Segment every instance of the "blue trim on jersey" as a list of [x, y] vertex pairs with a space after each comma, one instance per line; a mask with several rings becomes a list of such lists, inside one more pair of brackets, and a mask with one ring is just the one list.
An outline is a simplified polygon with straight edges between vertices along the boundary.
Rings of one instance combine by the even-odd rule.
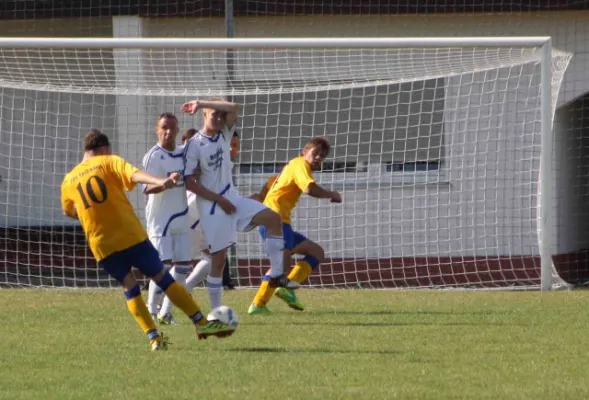
[[207, 135], [205, 135], [201, 132], [200, 131], [196, 134], [199, 135], [200, 135], [207, 139], [211, 142], [217, 142], [221, 136], [225, 141], [225, 137], [222, 131], [218, 131], [214, 137], [211, 137]]
[[158, 144], [157, 143], [155, 147], [156, 147], [166, 154], [172, 158], [179, 158], [184, 156], [184, 151], [182, 151], [182, 153], [175, 154], [163, 148]]
[[166, 224], [162, 234], [162, 236], [166, 236], [169, 226], [173, 220], [179, 217], [183, 216], [187, 214], [189, 210], [188, 207], [185, 210], [179, 213], [174, 214], [171, 216]]
[[195, 223], [189, 228], [194, 229], [198, 226], [199, 222], [200, 224], [200, 219], [197, 219]]
[[[218, 194], [222, 196], [224, 195], [224, 194], [228, 192], [228, 191], [231, 187], [231, 184], [227, 184], [227, 186]], [[211, 208], [210, 215], [214, 215], [216, 208], [217, 202], [214, 202]]]

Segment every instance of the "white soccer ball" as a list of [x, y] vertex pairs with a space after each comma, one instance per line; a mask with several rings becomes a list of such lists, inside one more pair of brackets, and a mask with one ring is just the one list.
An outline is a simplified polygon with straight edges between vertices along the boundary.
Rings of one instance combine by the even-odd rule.
[[238, 325], [238, 319], [237, 315], [230, 307], [222, 305], [210, 311], [207, 317], [207, 321], [219, 321], [234, 329], [236, 329]]

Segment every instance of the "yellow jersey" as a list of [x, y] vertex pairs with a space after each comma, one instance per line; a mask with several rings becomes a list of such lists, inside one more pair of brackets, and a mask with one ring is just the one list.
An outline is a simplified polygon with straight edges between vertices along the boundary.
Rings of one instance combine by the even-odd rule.
[[62, 183], [61, 190], [62, 209], [71, 216], [77, 213], [89, 245], [97, 261], [101, 260], [116, 252], [121, 251], [147, 240], [147, 235], [133, 208], [126, 195], [125, 190], [132, 190], [136, 184], [132, 180], [132, 175], [139, 170], [117, 155], [106, 155], [96, 156], [82, 162], [72, 169], [65, 177]]
[[302, 156], [300, 156], [291, 160], [277, 177], [270, 177], [268, 181], [267, 185], [271, 185], [264, 200], [264, 205], [278, 213], [281, 217], [283, 223], [291, 224], [291, 213], [296, 206], [302, 193], [307, 189], [310, 184], [316, 182], [312, 176], [311, 166], [306, 162]]

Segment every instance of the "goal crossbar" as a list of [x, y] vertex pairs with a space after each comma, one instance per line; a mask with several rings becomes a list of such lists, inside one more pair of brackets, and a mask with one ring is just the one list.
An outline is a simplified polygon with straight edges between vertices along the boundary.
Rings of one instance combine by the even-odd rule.
[[75, 48], [96, 49], [101, 48], [122, 49], [185, 48], [218, 49], [284, 48], [402, 48], [419, 47], [423, 48], [448, 47], [507, 47], [511, 46], [530, 47], [541, 47], [550, 41], [550, 37], [539, 36], [519, 37], [487, 37], [478, 37], [394, 38], [258, 38], [111, 38], [18, 38], [0, 37], [0, 47], [31, 48]]

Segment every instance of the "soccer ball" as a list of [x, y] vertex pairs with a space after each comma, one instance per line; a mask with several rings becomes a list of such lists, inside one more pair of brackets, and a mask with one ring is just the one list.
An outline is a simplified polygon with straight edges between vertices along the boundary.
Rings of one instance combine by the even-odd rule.
[[210, 311], [207, 317], [207, 321], [219, 321], [224, 324], [234, 329], [236, 329], [238, 325], [238, 319], [237, 315], [230, 307], [222, 305]]

